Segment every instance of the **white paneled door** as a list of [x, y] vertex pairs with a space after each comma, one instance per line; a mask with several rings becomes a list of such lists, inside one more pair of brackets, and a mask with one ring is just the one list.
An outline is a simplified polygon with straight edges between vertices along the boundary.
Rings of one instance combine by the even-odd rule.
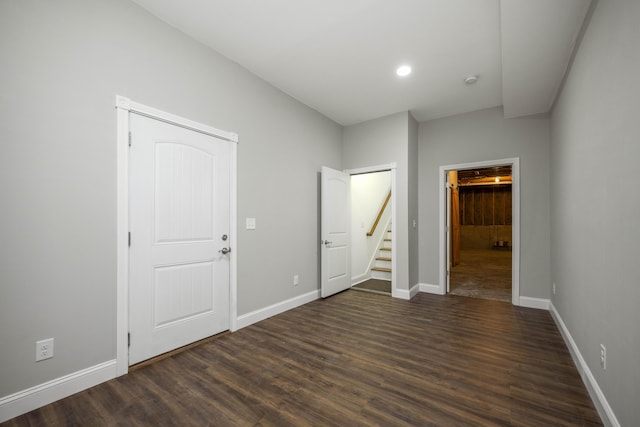
[[350, 207], [350, 174], [324, 167], [321, 173], [321, 296], [324, 298], [349, 288], [351, 284]]
[[131, 114], [130, 183], [130, 226], [131, 230], [129, 300], [129, 324], [130, 332], [129, 365], [134, 364], [198, 340], [229, 329], [229, 273], [230, 267], [228, 239], [230, 216], [230, 143], [212, 136], [135, 114]]

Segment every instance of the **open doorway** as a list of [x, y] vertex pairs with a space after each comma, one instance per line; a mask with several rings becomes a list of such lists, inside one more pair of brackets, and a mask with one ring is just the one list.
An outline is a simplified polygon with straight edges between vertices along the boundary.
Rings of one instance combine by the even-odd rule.
[[352, 289], [362, 291], [392, 296], [393, 291], [393, 235], [392, 170], [379, 170], [369, 172], [351, 173], [351, 255]]
[[440, 292], [505, 301], [519, 305], [519, 228], [520, 224], [519, 201], [519, 158], [492, 161], [440, 166], [441, 191], [440, 196]]
[[508, 302], [512, 300], [512, 182], [512, 165], [501, 165], [480, 168], [453, 170], [448, 172], [450, 226], [449, 241], [449, 262], [450, 276], [448, 292], [455, 295], [487, 299]]

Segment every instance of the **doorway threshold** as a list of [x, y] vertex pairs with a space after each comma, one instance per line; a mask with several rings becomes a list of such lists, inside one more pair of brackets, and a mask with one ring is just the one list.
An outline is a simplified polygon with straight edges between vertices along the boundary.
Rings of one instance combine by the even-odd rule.
[[359, 291], [374, 293], [391, 296], [392, 294], [392, 282], [387, 280], [374, 279], [370, 279], [352, 286], [351, 289]]

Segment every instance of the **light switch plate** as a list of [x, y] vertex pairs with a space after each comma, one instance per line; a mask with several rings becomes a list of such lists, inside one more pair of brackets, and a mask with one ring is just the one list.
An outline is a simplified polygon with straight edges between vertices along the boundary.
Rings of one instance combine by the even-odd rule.
[[256, 218], [246, 218], [246, 229], [249, 230], [255, 230], [256, 228]]

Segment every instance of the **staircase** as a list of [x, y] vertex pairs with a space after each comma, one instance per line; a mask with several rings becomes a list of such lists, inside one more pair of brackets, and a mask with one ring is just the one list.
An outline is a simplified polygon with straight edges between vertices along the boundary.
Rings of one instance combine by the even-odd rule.
[[374, 265], [371, 269], [372, 274], [371, 275], [372, 278], [391, 281], [392, 277], [392, 241], [391, 224], [390, 222], [384, 238], [378, 248], [378, 253], [375, 259]]

